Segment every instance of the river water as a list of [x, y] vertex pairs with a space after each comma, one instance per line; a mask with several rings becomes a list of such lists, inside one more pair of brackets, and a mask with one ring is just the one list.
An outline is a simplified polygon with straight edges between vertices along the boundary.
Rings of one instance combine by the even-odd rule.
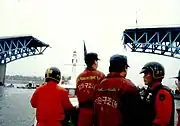
[[[30, 103], [29, 101], [31, 96], [34, 91], [35, 90], [30, 89], [26, 89], [10, 88], [4, 88], [0, 87], [0, 126], [32, 126], [32, 125], [34, 121], [34, 115], [35, 115], [34, 111], [30, 105]], [[176, 105], [176, 106], [180, 107], [180, 101], [175, 101]], [[177, 116], [176, 114], [175, 123], [177, 120]]]
[[27, 89], [7, 88], [4, 88], [0, 87], [0, 126], [32, 126], [33, 122], [34, 112], [31, 106], [29, 101], [31, 96], [34, 91], [35, 90]]

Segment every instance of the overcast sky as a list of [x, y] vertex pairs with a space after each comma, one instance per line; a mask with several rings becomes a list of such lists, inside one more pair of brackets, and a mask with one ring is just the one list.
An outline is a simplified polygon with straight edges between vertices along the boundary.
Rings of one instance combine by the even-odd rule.
[[[166, 77], [164, 81], [168, 86], [175, 82], [168, 78], [175, 76], [180, 68], [180, 60], [162, 56], [138, 53], [131, 53], [129, 50], [125, 51], [122, 45], [122, 33], [124, 29], [136, 26], [135, 24], [136, 16], [138, 19], [138, 27], [164, 26], [168, 26], [180, 24], [180, 16], [179, 18], [180, 10], [180, 0], [104, 0], [0, 0], [0, 13], [1, 17], [0, 24], [0, 36], [23, 35], [30, 34], [42, 41], [49, 44], [53, 48], [48, 48], [43, 55], [30, 57], [18, 60], [8, 64], [6, 73], [12, 75], [16, 74], [27, 75], [43, 76], [46, 69], [51, 66], [56, 66], [65, 74], [71, 74], [71, 66], [64, 66], [63, 64], [71, 63], [72, 54], [73, 50], [76, 50], [78, 54], [79, 64], [83, 64], [83, 40], [85, 40], [88, 52], [97, 52], [102, 60], [99, 63], [99, 69], [107, 74], [108, 73], [109, 61], [110, 56], [117, 53], [120, 54], [125, 54], [128, 58], [130, 66], [128, 77], [137, 85], [142, 84], [142, 75], [139, 75], [139, 71], [144, 64], [149, 61], [158, 61], [164, 65], [166, 69]], [[77, 73], [81, 72], [85, 67], [77, 67]]]

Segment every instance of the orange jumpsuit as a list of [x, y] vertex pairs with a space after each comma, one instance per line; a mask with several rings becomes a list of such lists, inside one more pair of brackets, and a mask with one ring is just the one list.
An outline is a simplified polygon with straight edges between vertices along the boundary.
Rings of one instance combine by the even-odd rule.
[[105, 76], [103, 73], [94, 69], [88, 68], [77, 77], [77, 80], [76, 93], [79, 103], [79, 111], [78, 122], [78, 126], [92, 126], [93, 124], [93, 106], [94, 92], [96, 87]]
[[[151, 88], [146, 91], [150, 93], [145, 93], [147, 94], [145, 98], [144, 98], [149, 105], [150, 106], [145, 109], [150, 111], [148, 112], [147, 112], [145, 117], [148, 117], [149, 119], [147, 126], [148, 124], [148, 126], [152, 125], [157, 126], [174, 126], [174, 100], [171, 92], [168, 88], [164, 86], [159, 83], [155, 83]], [[149, 95], [150, 94], [152, 95]]]
[[138, 111], [139, 108], [138, 103], [140, 103], [140, 97], [138, 93], [138, 91], [134, 84], [129, 80], [128, 80], [123, 77], [121, 77], [120, 73], [117, 73], [113, 72], [109, 74], [108, 74], [107, 78], [101, 81], [100, 85], [97, 88], [95, 96], [94, 107], [95, 122], [95, 126], [137, 126], [135, 125], [140, 126], [138, 122], [137, 118], [139, 118]]
[[155, 108], [156, 114], [155, 118], [153, 122], [153, 124], [157, 124], [157, 125], [159, 124], [161, 126], [166, 126], [170, 123], [172, 114], [172, 110], [174, 114], [173, 103], [172, 105], [173, 98], [167, 90], [161, 89], [160, 89], [156, 97], [155, 102]]
[[65, 117], [65, 115], [64, 111], [67, 110], [73, 109], [73, 107], [68, 97], [68, 92], [63, 88], [57, 85], [57, 83], [53, 81], [51, 81], [46, 84], [37, 88], [33, 95], [30, 101], [31, 104], [33, 108], [36, 108], [36, 112], [37, 126], [62, 126], [61, 121], [63, 121]]

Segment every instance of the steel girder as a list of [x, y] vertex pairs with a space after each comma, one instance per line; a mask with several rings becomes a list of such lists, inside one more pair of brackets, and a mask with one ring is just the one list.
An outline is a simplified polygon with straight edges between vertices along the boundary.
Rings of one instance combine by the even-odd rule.
[[30, 56], [39, 55], [43, 54], [43, 53], [49, 45], [42, 42], [35, 38], [31, 36], [20, 36], [22, 37], [18, 37], [4, 38], [0, 39], [0, 64], [6, 64], [15, 60], [16, 60]]
[[124, 45], [126, 45], [130, 48], [132, 52], [136, 52], [149, 53], [167, 56], [176, 58], [180, 59], [180, 28], [152, 28], [148, 29], [128, 29], [123, 32], [123, 37]]

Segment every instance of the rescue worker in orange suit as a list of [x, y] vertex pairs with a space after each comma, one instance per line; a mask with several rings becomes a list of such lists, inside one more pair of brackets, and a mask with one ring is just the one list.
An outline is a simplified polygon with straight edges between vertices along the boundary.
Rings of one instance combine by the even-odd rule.
[[145, 85], [149, 86], [142, 97], [144, 106], [143, 104], [143, 106], [145, 114], [146, 115], [142, 116], [146, 118], [142, 119], [143, 122], [144, 120], [145, 126], [174, 126], [174, 101], [172, 91], [166, 86], [162, 85], [162, 81], [165, 75], [165, 70], [163, 66], [160, 63], [156, 62], [150, 62], [146, 64], [145, 64], [140, 73], [144, 73], [144, 75], [143, 77]]
[[141, 100], [139, 95], [138, 90], [134, 84], [128, 79], [126, 79], [127, 71], [127, 70], [129, 66], [127, 62], [127, 57], [123, 55], [120, 55], [116, 54], [118, 55], [113, 55], [110, 59], [109, 73], [106, 78], [101, 81], [100, 85], [97, 86], [95, 96], [94, 106], [94, 110], [95, 126], [140, 126], [139, 117], [139, 104]]
[[70, 101], [68, 96], [68, 92], [63, 88], [59, 86], [58, 85], [61, 79], [61, 73], [59, 69], [55, 67], [50, 67], [52, 68], [47, 69], [45, 74], [45, 78], [46, 84], [41, 86], [38, 88], [36, 90], [32, 96], [30, 102], [33, 108], [36, 108], [36, 112], [37, 126], [62, 126], [62, 123], [65, 118], [65, 111], [71, 110], [75, 109], [72, 105]]
[[96, 87], [105, 76], [104, 73], [101, 72], [97, 70], [98, 65], [98, 61], [99, 59], [97, 54], [95, 53], [88, 53], [85, 57], [85, 62], [87, 66], [87, 67], [77, 78], [76, 95], [78, 99], [79, 103], [79, 109], [78, 122], [78, 126], [93, 126], [93, 104], [94, 92]]

